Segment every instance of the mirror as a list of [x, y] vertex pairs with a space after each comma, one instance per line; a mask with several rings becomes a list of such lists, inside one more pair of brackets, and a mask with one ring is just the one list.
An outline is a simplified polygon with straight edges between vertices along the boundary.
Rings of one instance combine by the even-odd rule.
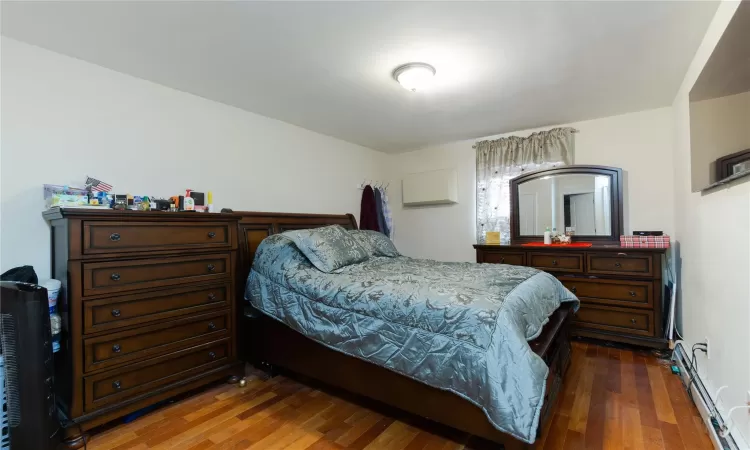
[[547, 227], [551, 230], [555, 229], [560, 233], [571, 231], [576, 235], [593, 236], [607, 236], [611, 234], [610, 177], [590, 174], [564, 174], [562, 175], [550, 175], [528, 181], [519, 185], [519, 223], [521, 236], [533, 236], [542, 235]]
[[540, 241], [547, 227], [561, 234], [567, 231], [572, 232], [575, 241], [618, 241], [622, 230], [621, 169], [597, 166], [567, 166], [522, 175], [511, 181], [511, 242]]
[[743, 1], [739, 6], [691, 90], [689, 96], [691, 164], [691, 185], [694, 192], [711, 188], [736, 179], [750, 176], [750, 91], [750, 1]]

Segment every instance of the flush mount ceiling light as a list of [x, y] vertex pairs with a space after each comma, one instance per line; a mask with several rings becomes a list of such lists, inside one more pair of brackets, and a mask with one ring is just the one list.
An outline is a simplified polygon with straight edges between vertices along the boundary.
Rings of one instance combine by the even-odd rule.
[[396, 68], [393, 73], [393, 78], [401, 84], [404, 88], [413, 92], [425, 89], [432, 85], [434, 77], [436, 72], [434, 67], [425, 63], [408, 63]]

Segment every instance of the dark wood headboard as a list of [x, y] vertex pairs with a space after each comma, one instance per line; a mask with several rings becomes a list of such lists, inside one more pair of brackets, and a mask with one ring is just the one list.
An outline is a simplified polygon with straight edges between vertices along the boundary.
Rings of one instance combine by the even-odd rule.
[[355, 217], [351, 214], [338, 215], [322, 214], [284, 213], [240, 211], [232, 211], [239, 220], [238, 226], [239, 256], [237, 278], [244, 289], [244, 284], [249, 274], [256, 250], [262, 240], [271, 235], [289, 230], [315, 228], [336, 224], [340, 225], [347, 229], [358, 229]]

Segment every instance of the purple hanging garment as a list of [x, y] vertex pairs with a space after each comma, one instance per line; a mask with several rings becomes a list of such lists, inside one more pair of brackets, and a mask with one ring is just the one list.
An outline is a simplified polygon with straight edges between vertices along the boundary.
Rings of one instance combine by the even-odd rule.
[[374, 191], [370, 185], [366, 185], [363, 191], [361, 203], [359, 228], [363, 230], [368, 230], [381, 231], [378, 225], [376, 202]]

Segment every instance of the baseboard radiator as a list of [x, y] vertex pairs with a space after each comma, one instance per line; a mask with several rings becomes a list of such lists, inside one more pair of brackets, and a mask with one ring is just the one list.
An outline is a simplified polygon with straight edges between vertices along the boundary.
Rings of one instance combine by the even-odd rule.
[[[693, 400], [706, 426], [709, 436], [713, 443], [716, 449], [727, 450], [747, 450], [747, 447], [738, 445], [730, 432], [725, 438], [721, 437], [719, 431], [728, 425], [724, 420], [710, 396], [702, 381], [690, 363], [690, 358], [680, 342], [675, 348], [672, 359], [675, 364], [679, 369], [684, 386], [689, 389]], [[744, 442], [741, 438], [739, 442]]]

